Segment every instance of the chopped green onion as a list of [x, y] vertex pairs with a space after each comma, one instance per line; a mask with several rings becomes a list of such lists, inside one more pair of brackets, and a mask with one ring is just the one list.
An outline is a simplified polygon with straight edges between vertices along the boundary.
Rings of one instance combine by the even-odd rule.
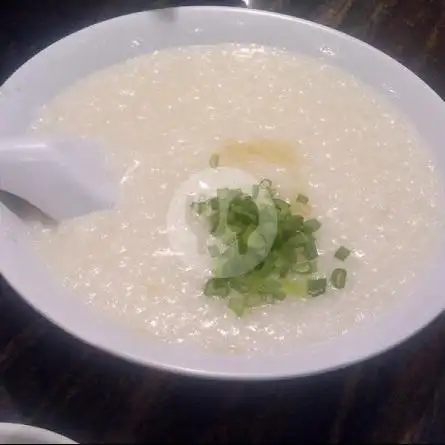
[[321, 228], [321, 223], [316, 219], [308, 219], [310, 220], [306, 220], [303, 224], [303, 230], [308, 233], [313, 233], [317, 231]]
[[296, 199], [296, 201], [302, 204], [307, 204], [309, 202], [309, 198], [307, 196], [300, 194], [299, 194]]
[[270, 304], [270, 305], [275, 303], [275, 298], [273, 296], [269, 295], [265, 296], [264, 299], [265, 303]]
[[265, 249], [267, 245], [267, 241], [263, 235], [257, 230], [253, 232], [252, 232], [249, 237], [247, 243], [248, 247], [255, 250], [259, 251], [260, 250], [265, 250]]
[[287, 243], [290, 244], [296, 248], [304, 248], [304, 247], [307, 243], [311, 241], [311, 238], [307, 235], [301, 232], [297, 232], [296, 234], [287, 240]]
[[233, 296], [229, 299], [228, 307], [239, 317], [241, 317], [245, 311], [246, 305], [245, 299], [241, 296], [237, 295]]
[[287, 244], [284, 244], [279, 253], [281, 259], [285, 261], [285, 263], [292, 264], [296, 262], [298, 254], [296, 249], [293, 246], [286, 243]]
[[286, 297], [286, 293], [283, 291], [278, 291], [274, 293], [273, 296], [276, 300], [283, 301]]
[[219, 202], [220, 202], [227, 199], [229, 196], [231, 192], [231, 190], [227, 188], [219, 188], [218, 190], [217, 188], [217, 193], [216, 197], [218, 201]]
[[259, 306], [263, 304], [264, 303], [264, 299], [262, 296], [258, 295], [250, 295], [246, 298], [245, 303], [245, 305], [251, 308]]
[[209, 245], [208, 248], [209, 253], [211, 256], [212, 257], [216, 257], [221, 255], [220, 249], [215, 245]]
[[345, 247], [344, 246], [340, 246], [337, 250], [334, 255], [335, 257], [336, 258], [342, 261], [345, 261], [348, 256], [350, 255], [351, 251]]
[[209, 230], [211, 234], [215, 234], [219, 226], [220, 221], [220, 217], [219, 212], [215, 212], [208, 216]]
[[264, 238], [268, 239], [269, 240], [276, 236], [277, 229], [277, 225], [276, 221], [274, 222], [270, 221], [272, 222], [263, 222], [259, 227], [258, 225], [258, 230], [260, 231]]
[[207, 208], [207, 204], [206, 202], [196, 201], [194, 202], [192, 202], [191, 207], [192, 211], [193, 211], [198, 215], [203, 215]]
[[289, 264], [284, 264], [280, 267], [279, 272], [279, 277], [282, 278], [286, 277], [290, 272], [291, 270], [291, 265]]
[[220, 204], [218, 198], [214, 197], [215, 198], [211, 198], [208, 202], [210, 204], [210, 208], [215, 211], [217, 211], [219, 210]]
[[315, 272], [314, 267], [315, 262], [311, 261], [306, 261], [302, 262], [299, 262], [294, 265], [292, 269], [295, 273], [302, 275], [306, 275], [311, 274]]
[[209, 163], [211, 168], [217, 168], [219, 164], [219, 155], [217, 154], [213, 154], [210, 159]]
[[281, 213], [284, 215], [286, 215], [290, 214], [290, 210], [291, 208], [290, 204], [283, 200], [278, 198], [273, 199], [275, 206], [279, 211]]
[[[269, 179], [264, 179], [252, 187], [251, 195], [239, 189], [223, 188], [217, 190], [216, 196], [201, 199], [188, 204], [195, 214], [204, 219], [207, 224], [212, 237], [203, 243], [212, 257], [213, 267], [213, 277], [206, 282], [204, 289], [204, 294], [212, 297], [227, 298], [228, 307], [240, 318], [247, 309], [267, 304], [273, 304], [284, 299], [289, 295], [304, 297], [309, 295], [315, 297], [326, 292], [328, 280], [315, 275], [317, 268], [318, 249], [315, 234], [321, 227], [321, 223], [316, 219], [305, 220], [304, 216], [293, 212], [292, 206], [286, 201], [278, 197]], [[345, 286], [346, 274], [345, 269], [335, 269], [329, 280], [333, 287], [340, 289]], [[262, 189], [266, 189], [270, 194], [271, 202], [258, 206], [255, 201]], [[351, 252], [342, 246], [335, 252], [335, 257], [344, 260]], [[296, 201], [306, 205], [310, 200], [305, 195], [298, 195]], [[210, 163], [215, 169], [218, 164], [218, 156], [213, 155]]]
[[347, 272], [345, 269], [339, 268], [333, 271], [331, 275], [330, 280], [331, 284], [337, 289], [342, 289], [345, 287], [346, 283]]
[[299, 232], [302, 228], [304, 221], [304, 220], [303, 216], [299, 215], [290, 215], [283, 221], [282, 225], [283, 231], [285, 231], [293, 234], [294, 235], [299, 235], [304, 237], [305, 235], [303, 233]]
[[271, 256], [269, 255], [263, 262], [258, 265], [259, 268], [257, 274], [263, 279], [267, 278], [275, 270], [276, 264], [276, 258], [275, 256]]
[[207, 296], [214, 296], [223, 298], [229, 296], [230, 290], [227, 280], [220, 278], [212, 278], [207, 281], [204, 290], [204, 294]]
[[259, 187], [262, 188], [270, 189], [272, 186], [272, 181], [268, 179], [262, 179], [259, 184]]
[[309, 279], [307, 283], [307, 288], [309, 295], [313, 296], [314, 297], [324, 294], [326, 291], [327, 283], [327, 279], [325, 278], [320, 278], [316, 279]]
[[283, 284], [283, 290], [286, 292], [295, 296], [300, 296], [298, 297], [305, 296], [307, 293], [307, 282], [302, 280], [296, 281], [292, 281], [286, 280]]
[[282, 287], [281, 283], [277, 280], [271, 279], [269, 279], [266, 281], [260, 286], [259, 291], [260, 294], [265, 294], [272, 295], [281, 291]]
[[249, 281], [249, 280], [244, 277], [239, 277], [231, 278], [229, 283], [231, 288], [242, 294], [247, 294], [249, 291], [251, 287]]
[[309, 261], [315, 260], [318, 256], [318, 251], [315, 240], [311, 238], [306, 243], [303, 247], [304, 253], [306, 257]]

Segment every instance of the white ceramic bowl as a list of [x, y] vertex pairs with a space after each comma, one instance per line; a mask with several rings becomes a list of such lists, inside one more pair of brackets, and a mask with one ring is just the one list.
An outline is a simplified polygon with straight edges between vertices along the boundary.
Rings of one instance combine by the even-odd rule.
[[[429, 87], [403, 66], [377, 50], [346, 35], [310, 22], [271, 13], [232, 8], [212, 7], [186, 7], [165, 12], [146, 12], [122, 17], [98, 24], [59, 41], [30, 60], [13, 75], [0, 90], [0, 135], [25, 131], [38, 108], [62, 89], [91, 72], [131, 57], [168, 47], [198, 44], [213, 44], [225, 42], [245, 42], [274, 46], [324, 59], [347, 70], [385, 95], [410, 117], [435, 154], [438, 168], [445, 170], [445, 152], [442, 148], [445, 140], [445, 104]], [[404, 307], [373, 322], [366, 323], [332, 342], [296, 350], [286, 357], [232, 357], [207, 355], [198, 349], [177, 345], [167, 346], [139, 335], [94, 312], [64, 291], [44, 273], [42, 267], [31, 254], [20, 230], [21, 222], [3, 207], [0, 235], [0, 270], [9, 283], [35, 308], [63, 329], [88, 343], [122, 357], [142, 364], [206, 377], [256, 379], [307, 375], [346, 365], [376, 354], [400, 342], [427, 324], [445, 308], [444, 275], [445, 249], [441, 250], [441, 258], [435, 261], [429, 275], [406, 299]]]
[[75, 444], [75, 442], [65, 437], [51, 431], [27, 425], [14, 423], [0, 423], [0, 444], [53, 444], [62, 445]]

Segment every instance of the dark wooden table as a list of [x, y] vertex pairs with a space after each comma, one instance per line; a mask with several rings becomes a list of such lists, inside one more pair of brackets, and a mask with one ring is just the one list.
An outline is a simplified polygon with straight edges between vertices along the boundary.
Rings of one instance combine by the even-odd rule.
[[[216, 443], [341, 442], [360, 441], [410, 443], [415, 442], [445, 442], [445, 317], [441, 317], [417, 336], [391, 351], [357, 366], [313, 378], [265, 383], [226, 383], [196, 380], [139, 368], [92, 349], [65, 334], [38, 315], [2, 282], [0, 288], [0, 421], [19, 421], [55, 430], [81, 442], [89, 442]], [[425, 80], [445, 98], [445, 0], [253, 0], [251, 6], [283, 12], [310, 19], [337, 28], [371, 43], [402, 62]], [[53, 41], [79, 28], [109, 17], [152, 7], [154, 2], [134, 0], [5, 0], [0, 9], [0, 81], [5, 78], [26, 59]]]

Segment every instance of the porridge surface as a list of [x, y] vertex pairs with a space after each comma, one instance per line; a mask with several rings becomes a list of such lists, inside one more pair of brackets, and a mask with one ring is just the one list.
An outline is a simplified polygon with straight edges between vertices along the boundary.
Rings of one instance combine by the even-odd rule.
[[[59, 131], [105, 141], [109, 161], [118, 167], [121, 179], [121, 197], [118, 209], [69, 221], [54, 229], [32, 228], [32, 239], [51, 270], [86, 303], [134, 328], [171, 342], [197, 342], [214, 351], [269, 351], [292, 347], [298, 342], [317, 342], [341, 335], [363, 320], [374, 317], [400, 299], [422, 271], [418, 266], [428, 261], [443, 224], [441, 184], [429, 154], [408, 122], [385, 100], [351, 76], [320, 61], [261, 47], [225, 45], [167, 50], [134, 59], [84, 78], [46, 105], [32, 129], [41, 133]], [[343, 244], [354, 251], [347, 264], [349, 278], [346, 289], [308, 300], [291, 297], [276, 305], [255, 309], [239, 320], [222, 302], [203, 296], [202, 290], [207, 271], [192, 270], [177, 257], [169, 242], [167, 214], [176, 190], [192, 175], [206, 169], [212, 153], [220, 153], [221, 165], [243, 169], [257, 178], [268, 177], [288, 199], [301, 192], [310, 197], [313, 215], [323, 223], [319, 238], [321, 268], [330, 266], [335, 248]], [[257, 141], [258, 150], [248, 150], [248, 144]]]

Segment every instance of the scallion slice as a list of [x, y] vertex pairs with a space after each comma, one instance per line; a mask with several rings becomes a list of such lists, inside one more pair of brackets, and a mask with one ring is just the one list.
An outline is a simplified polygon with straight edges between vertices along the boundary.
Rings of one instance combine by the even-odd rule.
[[265, 300], [261, 295], [255, 294], [253, 295], [249, 295], [245, 300], [245, 306], [250, 307], [248, 308], [253, 308], [261, 305], [264, 304]]
[[230, 297], [228, 304], [229, 309], [231, 309], [238, 317], [242, 316], [246, 308], [246, 301], [244, 297], [239, 295], [235, 295]]
[[346, 284], [347, 272], [346, 270], [341, 268], [336, 268], [332, 273], [330, 279], [331, 285], [337, 289], [342, 289], [344, 288]]
[[306, 261], [302, 262], [298, 262], [293, 266], [292, 270], [296, 273], [300, 275], [308, 275], [313, 273], [316, 272], [314, 265], [316, 263], [313, 261]]
[[307, 286], [308, 294], [314, 297], [324, 294], [326, 292], [327, 284], [327, 279], [325, 278], [317, 278], [315, 279], [309, 279], [307, 283]]
[[219, 155], [217, 154], [212, 154], [212, 155], [209, 162], [211, 168], [217, 168], [219, 164]]
[[296, 199], [297, 202], [303, 204], [308, 204], [309, 200], [310, 199], [306, 196], [301, 194], [299, 194]]
[[214, 296], [223, 298], [228, 296], [230, 292], [230, 287], [229, 289], [228, 281], [222, 278], [212, 278], [207, 281], [204, 290], [204, 294], [207, 296]]
[[260, 188], [258, 184], [254, 184], [252, 188], [252, 196], [254, 200], [258, 198], [259, 194], [259, 192]]
[[213, 244], [208, 246], [208, 250], [211, 257], [217, 257], [221, 255], [221, 251], [220, 251], [219, 247]]
[[261, 188], [270, 189], [272, 186], [272, 181], [268, 179], [262, 179], [259, 184], [260, 189]]
[[303, 230], [307, 233], [314, 233], [317, 231], [321, 228], [321, 223], [316, 219], [308, 219], [310, 220], [306, 220], [303, 224]]
[[351, 252], [350, 250], [343, 246], [340, 246], [337, 250], [334, 255], [335, 257], [336, 258], [342, 261], [345, 261], [350, 254]]
[[283, 290], [289, 294], [299, 297], [301, 297], [307, 295], [308, 291], [307, 281], [305, 280], [292, 281], [290, 280], [285, 280], [283, 284]]
[[312, 238], [311, 238], [304, 244], [303, 249], [304, 253], [306, 257], [309, 261], [315, 260], [318, 256], [318, 250], [316, 245], [316, 241]]

